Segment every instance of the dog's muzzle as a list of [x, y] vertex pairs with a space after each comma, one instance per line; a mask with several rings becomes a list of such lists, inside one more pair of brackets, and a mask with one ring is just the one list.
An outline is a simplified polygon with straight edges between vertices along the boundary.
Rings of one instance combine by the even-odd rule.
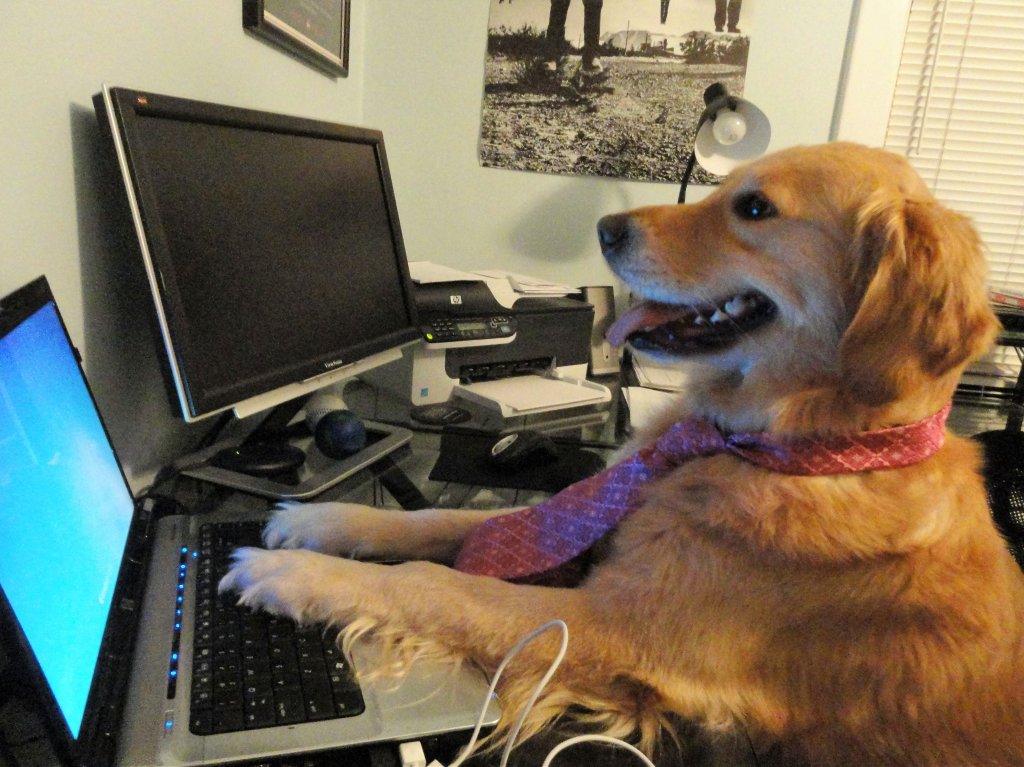
[[[672, 355], [689, 355], [718, 352], [733, 345], [743, 338], [774, 320], [778, 313], [774, 303], [755, 289], [738, 287], [734, 291], [715, 299], [694, 302], [665, 303], [661, 301], [641, 300], [629, 308], [607, 331], [606, 338], [616, 347], [629, 341], [634, 349]], [[599, 242], [604, 256], [613, 270], [625, 279], [622, 269], [626, 260], [631, 257], [642, 235], [635, 227], [629, 213], [621, 213], [602, 216], [597, 225]]]
[[630, 215], [620, 213], [603, 216], [598, 222], [597, 226], [599, 243], [604, 257], [610, 262], [623, 256], [629, 247], [632, 229]]

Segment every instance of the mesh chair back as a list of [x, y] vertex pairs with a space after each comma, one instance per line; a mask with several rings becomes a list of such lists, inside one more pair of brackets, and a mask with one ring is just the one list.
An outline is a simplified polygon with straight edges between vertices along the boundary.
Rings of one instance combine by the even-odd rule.
[[985, 460], [984, 478], [991, 511], [996, 525], [1007, 541], [1010, 550], [1019, 565], [1024, 569], [1024, 432], [1000, 430], [981, 433], [973, 437], [983, 445]]

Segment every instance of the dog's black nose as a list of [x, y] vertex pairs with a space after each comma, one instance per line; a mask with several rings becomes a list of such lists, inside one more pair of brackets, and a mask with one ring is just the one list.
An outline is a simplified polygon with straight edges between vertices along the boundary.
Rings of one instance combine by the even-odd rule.
[[610, 214], [601, 218], [597, 224], [598, 236], [601, 248], [606, 257], [610, 256], [617, 248], [625, 242], [628, 237], [630, 229], [630, 217], [626, 214]]

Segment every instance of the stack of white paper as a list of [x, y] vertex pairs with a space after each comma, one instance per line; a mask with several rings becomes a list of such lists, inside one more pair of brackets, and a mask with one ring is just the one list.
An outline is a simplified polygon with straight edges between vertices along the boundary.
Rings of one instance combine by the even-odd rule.
[[634, 354], [632, 358], [634, 372], [636, 373], [638, 383], [642, 386], [665, 391], [676, 392], [684, 390], [688, 384], [689, 376], [685, 368], [676, 363], [660, 363]]
[[592, 405], [610, 401], [611, 394], [608, 388], [590, 381], [539, 375], [525, 375], [468, 384], [457, 385], [454, 389], [454, 394], [500, 411], [504, 417], [520, 416], [586, 405]]
[[622, 390], [624, 399], [629, 409], [629, 424], [634, 429], [642, 429], [660, 417], [669, 409], [677, 406], [679, 395], [676, 393], [638, 386], [626, 387]]
[[508, 272], [489, 270], [478, 273], [489, 278], [506, 278], [517, 293], [524, 295], [557, 297], [580, 292], [577, 288], [539, 278]]

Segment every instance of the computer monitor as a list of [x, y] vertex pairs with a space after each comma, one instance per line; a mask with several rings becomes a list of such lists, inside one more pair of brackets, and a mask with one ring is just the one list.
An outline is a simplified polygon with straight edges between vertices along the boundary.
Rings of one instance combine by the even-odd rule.
[[421, 337], [383, 138], [379, 131], [109, 86], [94, 98], [100, 123], [110, 129], [151, 290], [176, 408], [187, 422], [229, 410], [244, 418], [400, 357], [402, 348]]

